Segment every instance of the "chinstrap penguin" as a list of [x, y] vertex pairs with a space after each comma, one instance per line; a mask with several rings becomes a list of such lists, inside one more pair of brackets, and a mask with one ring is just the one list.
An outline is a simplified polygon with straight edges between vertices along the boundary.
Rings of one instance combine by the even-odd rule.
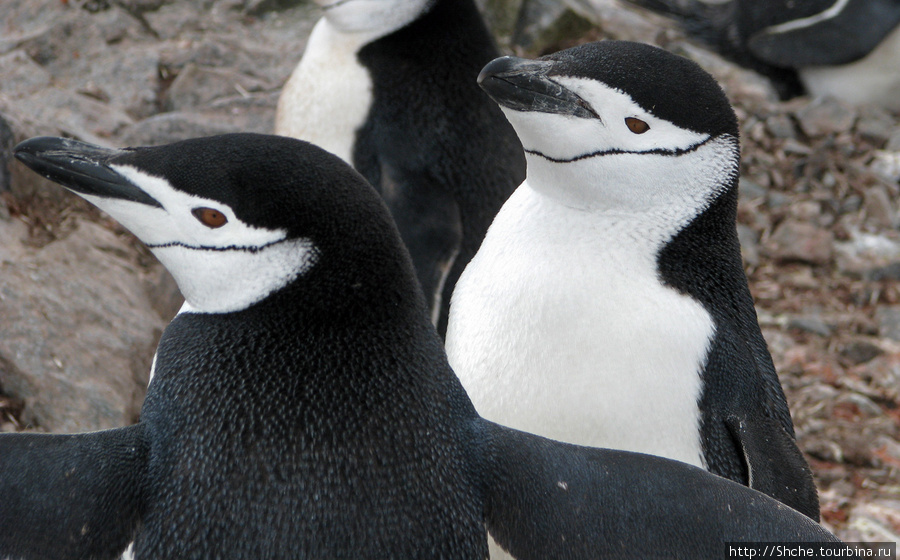
[[832, 96], [856, 104], [875, 103], [900, 112], [900, 97], [896, 93], [900, 85], [900, 2], [892, 0], [730, 0], [715, 2], [700, 0], [630, 0], [636, 4], [673, 17], [693, 36], [716, 49], [727, 58], [769, 77], [783, 98], [789, 98], [806, 92], [815, 96]]
[[457, 278], [476, 251], [495, 213], [525, 176], [524, 155], [514, 131], [493, 102], [477, 87], [476, 78], [483, 65], [500, 55], [472, 0], [316, 0], [325, 13], [313, 30], [300, 63], [284, 87], [277, 106], [275, 133], [309, 141], [333, 152], [352, 165], [380, 192], [392, 213], [412, 257], [433, 321], [442, 335], [445, 331], [450, 297]]
[[131, 229], [174, 274], [187, 303], [163, 333], [140, 422], [134, 426], [78, 435], [0, 434], [0, 557], [72, 559], [116, 557], [133, 538], [135, 559], [225, 558], [255, 560], [294, 558], [484, 558], [487, 550], [485, 527], [518, 558], [615, 558], [660, 555], [675, 558], [720, 558], [725, 541], [837, 541], [833, 536], [806, 517], [756, 491], [683, 463], [628, 452], [581, 448], [511, 430], [479, 418], [448, 364], [399, 234], [378, 194], [356, 173], [333, 155], [298, 140], [254, 135], [226, 135], [149, 148], [111, 150], [59, 138], [35, 138], [17, 146], [16, 158], [89, 200]]
[[692, 61], [645, 44], [603, 40], [533, 60], [505, 57], [489, 63], [478, 78], [482, 86], [500, 105], [521, 138], [527, 157], [527, 178], [498, 213], [478, 253], [462, 275], [453, 296], [446, 346], [449, 359], [480, 414], [491, 420], [561, 441], [655, 454], [697, 465], [768, 494], [818, 520], [818, 499], [811, 473], [797, 445], [785, 397], [760, 330], [743, 268], [736, 231], [736, 211], [740, 153], [737, 120], [727, 98], [713, 78]]

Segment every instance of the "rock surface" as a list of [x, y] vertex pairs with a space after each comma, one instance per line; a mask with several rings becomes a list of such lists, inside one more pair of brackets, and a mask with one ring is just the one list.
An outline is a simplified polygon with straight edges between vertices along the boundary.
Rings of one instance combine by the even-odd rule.
[[[22, 0], [0, 3], [0, 223], [0, 431], [24, 426], [53, 431], [97, 429], [135, 420], [158, 332], [179, 306], [172, 279], [114, 223], [10, 159], [12, 144], [38, 134], [67, 135], [107, 145], [158, 144], [195, 136], [240, 130], [270, 132], [279, 89], [296, 63], [318, 12], [309, 4], [295, 0]], [[824, 523], [848, 541], [895, 541], [900, 531], [900, 244], [897, 198], [900, 193], [900, 129], [898, 116], [877, 107], [854, 107], [831, 100], [798, 99], [781, 103], [766, 80], [692, 44], [665, 19], [606, 0], [480, 0], [511, 52], [530, 57], [585, 41], [612, 38], [650, 42], [697, 60], [723, 84], [741, 121], [743, 154], [739, 218], [740, 238], [759, 317], [791, 405], [800, 444], [812, 464], [820, 490]]]
[[[83, 220], [68, 237], [52, 242], [38, 251], [19, 250], [19, 254], [4, 255], [0, 262], [0, 371], [4, 390], [24, 402], [23, 420], [26, 424], [36, 423], [49, 431], [60, 432], [88, 431], [124, 425], [136, 421], [149, 375], [148, 365], [165, 323], [151, 305], [130, 240], [121, 238], [96, 223]], [[0, 225], [0, 233], [6, 244], [27, 235], [27, 228], [11, 220]]]

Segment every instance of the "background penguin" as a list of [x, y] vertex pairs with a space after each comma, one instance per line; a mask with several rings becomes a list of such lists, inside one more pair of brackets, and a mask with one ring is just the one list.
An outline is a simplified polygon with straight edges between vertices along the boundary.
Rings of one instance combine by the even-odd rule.
[[817, 520], [818, 500], [811, 473], [793, 438], [793, 427], [786, 401], [760, 329], [742, 265], [735, 225], [740, 156], [737, 119], [726, 97], [714, 79], [693, 62], [652, 46], [618, 40], [581, 45], [534, 61], [506, 57], [491, 62], [478, 78], [483, 88], [500, 104], [525, 146], [529, 175], [497, 215], [480, 249], [461, 278], [454, 293], [446, 345], [450, 362], [480, 413], [490, 420], [566, 442], [652, 453], [690, 463], [765, 492]]
[[802, 2], [791, 0], [728, 0], [724, 2], [706, 2], [702, 0], [630, 0], [636, 4], [670, 16], [680, 22], [688, 33], [707, 43], [725, 56], [770, 78], [782, 96], [788, 98], [807, 92], [817, 96], [829, 95], [854, 103], [876, 103], [900, 112], [900, 98], [896, 94], [900, 80], [900, 3], [896, 0], [806, 0]]
[[486, 95], [477, 87], [476, 78], [483, 65], [500, 55], [472, 0], [351, 0], [339, 2], [316, 0], [326, 11], [310, 36], [303, 58], [281, 92], [276, 115], [275, 133], [310, 141], [334, 153], [355, 167], [379, 191], [389, 207], [410, 252], [432, 316], [442, 336], [445, 331], [450, 297], [456, 281], [477, 249], [493, 217], [516, 186], [525, 178], [524, 154], [513, 129]]
[[685, 464], [633, 453], [579, 448], [508, 429], [479, 418], [446, 361], [441, 341], [426, 316], [409, 257], [382, 201], [362, 178], [329, 153], [293, 139], [233, 134], [150, 148], [110, 150], [60, 138], [36, 138], [19, 145], [15, 156], [37, 171], [92, 201], [135, 232], [173, 273], [187, 302], [163, 334], [139, 425], [79, 435], [0, 434], [0, 558], [114, 558], [133, 537], [135, 558], [224, 558], [260, 560], [282, 558], [485, 558], [485, 526], [519, 558], [592, 558], [658, 553], [677, 558], [720, 558], [725, 541], [835, 541], [834, 537], [804, 516], [757, 492]]

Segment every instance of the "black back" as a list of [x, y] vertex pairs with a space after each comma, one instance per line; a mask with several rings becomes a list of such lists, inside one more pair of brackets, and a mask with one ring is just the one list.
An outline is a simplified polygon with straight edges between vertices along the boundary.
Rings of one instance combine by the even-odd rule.
[[443, 287], [438, 331], [445, 333], [450, 297], [458, 277], [478, 249], [490, 223], [506, 199], [525, 178], [525, 157], [515, 132], [495, 104], [477, 86], [476, 79], [484, 64], [500, 55], [472, 0], [438, 0], [425, 14], [407, 26], [360, 49], [358, 60], [368, 69], [373, 81], [373, 100], [367, 122], [359, 129], [353, 155], [354, 166], [376, 187], [387, 202], [411, 255], [429, 304], [451, 253], [458, 252]]
[[865, 56], [900, 22], [900, 3], [895, 0], [850, 0], [835, 17], [822, 18], [814, 24], [802, 26], [787, 31], [775, 30], [774, 26], [815, 16], [835, 6], [839, 0], [732, 0], [721, 4], [692, 0], [681, 2], [673, 0], [628, 0], [635, 4], [675, 18], [689, 34], [710, 46], [727, 58], [770, 79], [781, 98], [787, 99], [804, 94], [804, 89], [796, 70], [808, 66], [848, 64]]

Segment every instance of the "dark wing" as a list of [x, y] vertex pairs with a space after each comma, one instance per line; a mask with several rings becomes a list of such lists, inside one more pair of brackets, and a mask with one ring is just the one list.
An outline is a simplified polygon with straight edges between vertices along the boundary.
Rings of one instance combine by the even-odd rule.
[[[812, 474], [794, 439], [780, 426], [769, 418], [761, 417], [750, 420], [733, 415], [724, 420], [738, 448], [743, 451], [749, 479], [749, 486], [795, 508], [802, 513], [815, 520], [819, 518], [819, 504]], [[806, 479], [804, 484], [797, 484], [798, 476]]]
[[[896, 0], [849, 0], [843, 9], [837, 10], [841, 3], [835, 0], [829, 8], [810, 16], [767, 27], [748, 37], [748, 48], [758, 58], [775, 66], [798, 68], [810, 66], [847, 64], [863, 58], [877, 46], [900, 22], [900, 3]], [[778, 0], [775, 4], [790, 4], [790, 0]]]
[[804, 515], [752, 489], [687, 464], [644, 454], [569, 445], [503, 427], [481, 420], [485, 461], [486, 524], [493, 538], [517, 559], [674, 558], [727, 558], [727, 542], [839, 542], [834, 536]]
[[23, 433], [0, 434], [0, 558], [45, 559], [57, 560], [118, 558], [133, 538], [139, 519], [141, 496], [140, 488], [147, 458], [142, 425], [84, 434], [60, 435]]
[[[812, 474], [794, 438], [792, 422], [785, 397], [767, 349], [755, 323], [747, 319], [744, 325], [737, 324], [738, 318], [720, 320], [703, 374], [704, 388], [699, 408], [703, 411], [701, 432], [707, 468], [712, 472], [749, 486], [782, 502], [815, 520], [819, 520], [819, 502]], [[751, 316], [747, 310], [742, 317]]]

